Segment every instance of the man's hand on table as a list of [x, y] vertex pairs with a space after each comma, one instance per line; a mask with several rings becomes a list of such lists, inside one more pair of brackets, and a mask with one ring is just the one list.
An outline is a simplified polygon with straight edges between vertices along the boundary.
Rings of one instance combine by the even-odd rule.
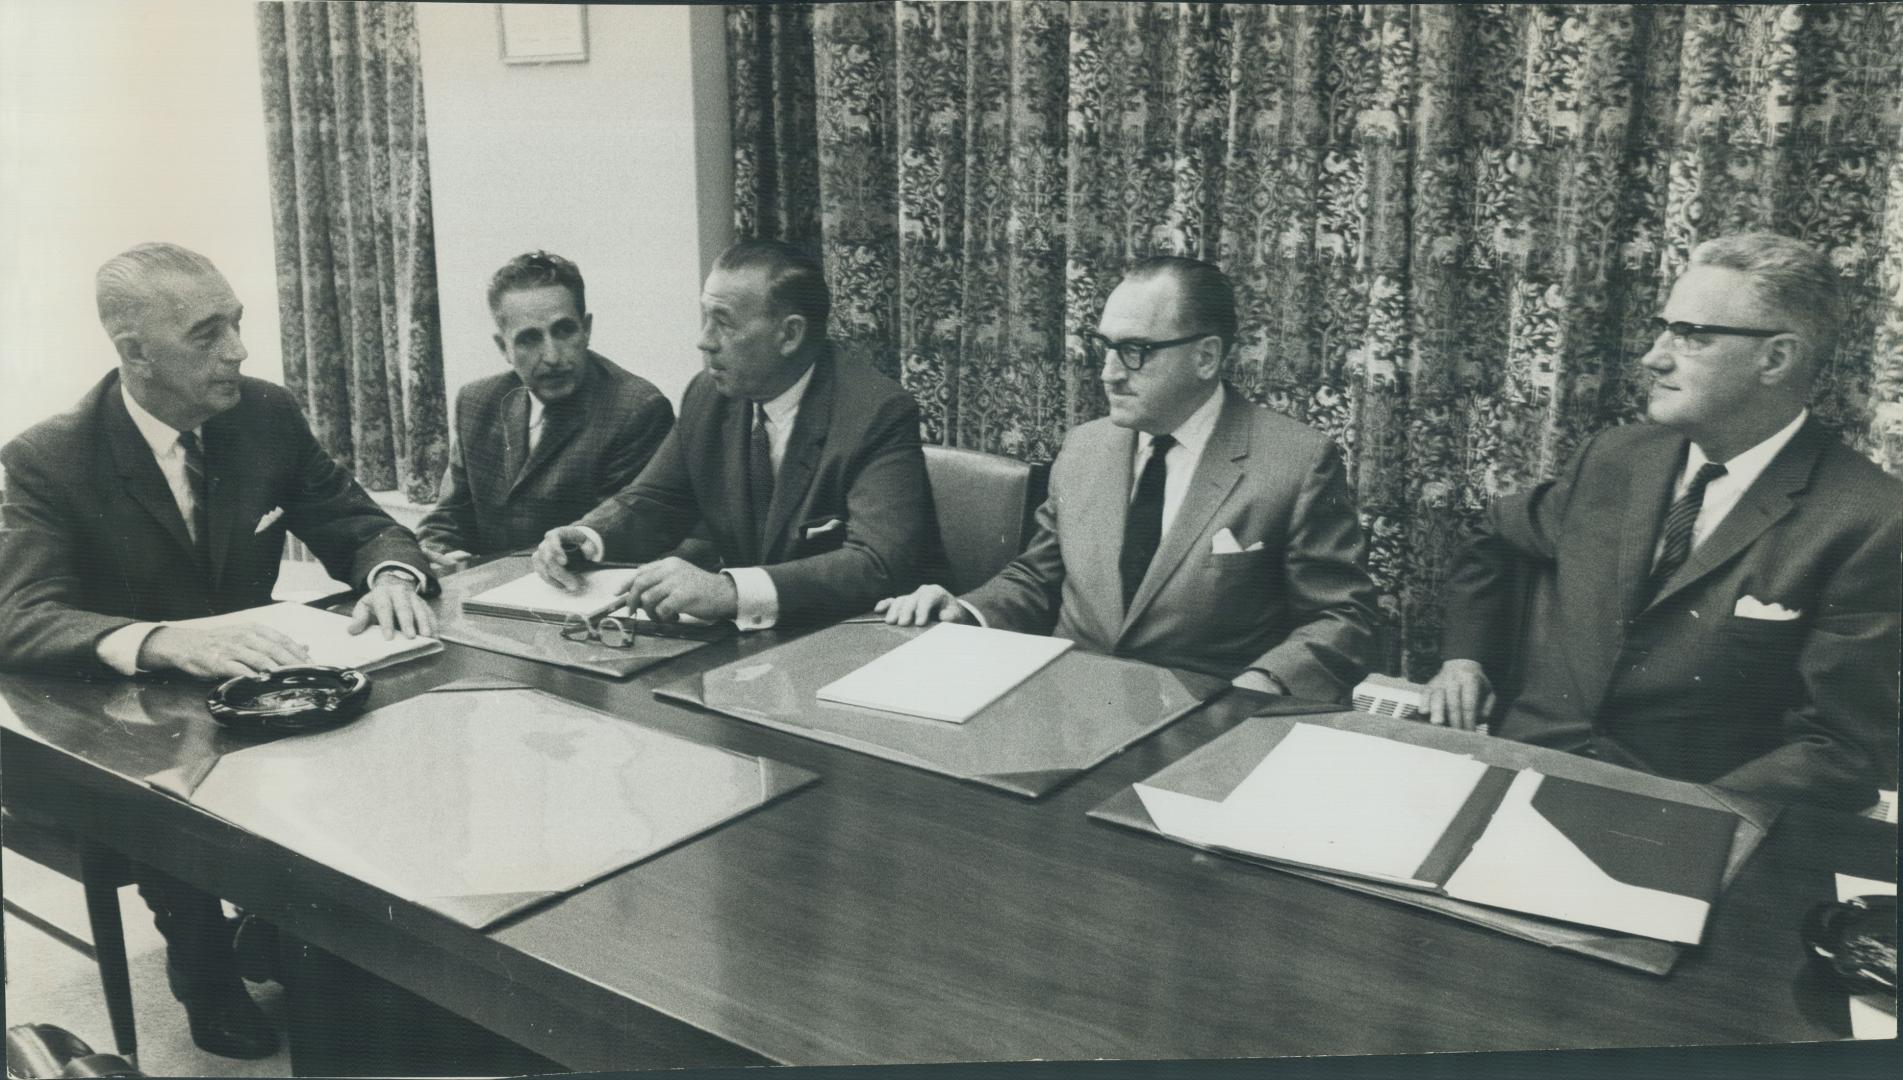
[[704, 570], [683, 559], [670, 556], [642, 566], [631, 580], [626, 598], [628, 609], [642, 609], [656, 622], [672, 623], [684, 615], [709, 622], [734, 618], [738, 612], [738, 591], [733, 579], [726, 575]]
[[594, 539], [587, 530], [574, 526], [560, 526], [547, 532], [531, 557], [531, 565], [537, 576], [550, 585], [568, 592], [579, 591], [583, 586], [583, 579], [576, 573], [575, 560], [600, 561], [602, 553], [598, 550]]
[[404, 637], [431, 636], [434, 632], [434, 616], [419, 591], [419, 584], [410, 572], [385, 570], [376, 574], [369, 590], [357, 601], [348, 630], [353, 635], [362, 633], [373, 624], [381, 627], [384, 639], [391, 640], [400, 631]]
[[310, 654], [302, 644], [278, 631], [256, 623], [210, 628], [161, 625], [146, 636], [138, 654], [138, 667], [145, 671], [175, 670], [200, 678], [226, 678], [265, 672], [281, 667], [308, 663]]
[[874, 611], [883, 615], [885, 623], [903, 626], [926, 626], [941, 622], [969, 624], [975, 622], [970, 613], [949, 591], [939, 585], [928, 584], [919, 587], [912, 593], [880, 600], [875, 606]]
[[1450, 659], [1444, 663], [1438, 673], [1427, 683], [1429, 720], [1432, 724], [1452, 726], [1460, 730], [1471, 730], [1494, 711], [1496, 700], [1494, 691], [1480, 663], [1467, 659]]

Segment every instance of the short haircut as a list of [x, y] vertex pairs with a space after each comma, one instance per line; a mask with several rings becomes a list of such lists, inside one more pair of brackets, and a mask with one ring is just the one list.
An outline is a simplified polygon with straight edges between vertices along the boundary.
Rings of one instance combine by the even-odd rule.
[[749, 239], [733, 244], [715, 260], [714, 268], [731, 272], [760, 269], [767, 279], [767, 299], [776, 315], [795, 314], [805, 317], [809, 340], [816, 342], [826, 339], [831, 306], [831, 297], [820, 261], [803, 249], [781, 241], [768, 239]]
[[116, 338], [120, 333], [134, 329], [141, 320], [152, 294], [150, 280], [157, 273], [173, 273], [190, 276], [219, 276], [218, 269], [205, 256], [176, 244], [165, 242], [149, 242], [137, 245], [107, 260], [98, 270], [95, 277], [96, 303], [100, 321], [110, 335]]
[[1190, 332], [1202, 332], [1219, 336], [1227, 349], [1236, 340], [1238, 325], [1234, 287], [1225, 274], [1213, 264], [1185, 256], [1158, 255], [1141, 258], [1126, 274], [1123, 281], [1139, 282], [1161, 277], [1171, 277], [1178, 285], [1180, 300], [1179, 317]]
[[1807, 351], [1807, 359], [1819, 364], [1832, 353], [1840, 321], [1843, 299], [1840, 278], [1825, 254], [1810, 244], [1785, 235], [1762, 231], [1735, 234], [1712, 239], [1698, 245], [1691, 254], [1691, 265], [1716, 267], [1744, 273], [1752, 278], [1758, 302], [1771, 309], [1767, 317], [1788, 323], [1800, 336]]
[[575, 263], [561, 256], [539, 250], [513, 257], [492, 275], [487, 292], [487, 301], [492, 315], [498, 311], [501, 298], [506, 292], [550, 286], [560, 286], [568, 290], [573, 300], [578, 317], [587, 315], [583, 277]]

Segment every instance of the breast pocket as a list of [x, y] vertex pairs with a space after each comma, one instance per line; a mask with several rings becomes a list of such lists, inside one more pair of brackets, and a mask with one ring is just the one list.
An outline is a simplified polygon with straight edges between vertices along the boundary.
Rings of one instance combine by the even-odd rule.
[[1801, 620], [1768, 620], [1729, 616], [1721, 622], [1717, 636], [1718, 652], [1715, 663], [1723, 674], [1749, 693], [1779, 695], [1789, 690], [1795, 683], [1797, 657], [1808, 635], [1808, 624]]

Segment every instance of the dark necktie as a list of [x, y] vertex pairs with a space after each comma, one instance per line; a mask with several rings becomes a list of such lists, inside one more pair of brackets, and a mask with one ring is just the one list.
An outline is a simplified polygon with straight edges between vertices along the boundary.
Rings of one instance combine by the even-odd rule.
[[752, 407], [753, 419], [748, 446], [748, 493], [761, 550], [761, 558], [765, 557], [768, 545], [766, 537], [767, 521], [774, 488], [774, 475], [763, 407], [756, 404]]
[[1662, 526], [1662, 546], [1649, 582], [1650, 592], [1655, 594], [1685, 562], [1691, 552], [1694, 527], [1702, 507], [1705, 490], [1709, 483], [1727, 473], [1725, 466], [1707, 461], [1695, 474], [1686, 492], [1671, 507]]
[[200, 440], [195, 432], [187, 431], [179, 434], [178, 441], [184, 453], [184, 466], [193, 504], [190, 524], [194, 542], [201, 553], [208, 548], [209, 516], [208, 482], [205, 460]]
[[1152, 437], [1150, 451], [1128, 508], [1120, 563], [1125, 611], [1128, 610], [1154, 556], [1161, 538], [1164, 495], [1167, 477], [1166, 452], [1177, 443], [1173, 436], [1165, 434]]

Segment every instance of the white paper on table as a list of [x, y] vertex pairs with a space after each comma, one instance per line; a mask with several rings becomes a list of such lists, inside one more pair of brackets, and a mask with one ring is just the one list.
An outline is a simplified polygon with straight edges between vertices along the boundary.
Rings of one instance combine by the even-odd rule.
[[170, 621], [167, 625], [204, 629], [254, 623], [270, 627], [303, 644], [310, 652], [309, 664], [369, 671], [440, 650], [441, 642], [431, 637], [406, 638], [399, 632], [386, 640], [380, 627], [372, 626], [356, 636], [348, 633], [351, 618], [288, 601], [204, 618]]
[[1484, 763], [1445, 751], [1299, 722], [1220, 803], [1139, 784], [1134, 787], [1159, 830], [1192, 843], [1358, 875], [1428, 886], [1414, 877], [1488, 769]]
[[471, 606], [501, 608], [532, 615], [563, 617], [576, 616], [591, 620], [620, 606], [629, 583], [638, 571], [634, 568], [599, 568], [580, 572], [584, 587], [576, 592], [565, 591], [530, 573], [465, 599], [465, 611]]
[[941, 623], [817, 691], [819, 700], [955, 723], [964, 723], [1074, 646], [1071, 640], [959, 624]]
[[1544, 776], [1526, 769], [1514, 779], [1483, 834], [1449, 880], [1445, 890], [1449, 896], [1481, 904], [1663, 940], [1697, 944], [1710, 909], [1707, 902], [1683, 895], [1627, 884], [1609, 876], [1531, 804]]
[[[1895, 1039], [1898, 1033], [1897, 1016], [1875, 1004], [1878, 994], [1853, 995], [1848, 999], [1853, 1039]], [[1837, 899], [1841, 901], [1864, 895], [1897, 895], [1897, 883], [1867, 879], [1839, 873], [1835, 875]]]

